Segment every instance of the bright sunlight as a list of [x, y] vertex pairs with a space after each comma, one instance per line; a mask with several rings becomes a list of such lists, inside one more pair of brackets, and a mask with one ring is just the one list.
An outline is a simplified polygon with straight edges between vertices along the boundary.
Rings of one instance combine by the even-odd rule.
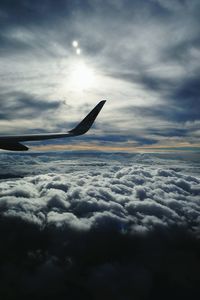
[[95, 81], [95, 74], [93, 70], [84, 63], [83, 62], [79, 62], [75, 64], [74, 65], [72, 69], [70, 82], [71, 81], [72, 86], [77, 89], [84, 90], [88, 89], [92, 87]]

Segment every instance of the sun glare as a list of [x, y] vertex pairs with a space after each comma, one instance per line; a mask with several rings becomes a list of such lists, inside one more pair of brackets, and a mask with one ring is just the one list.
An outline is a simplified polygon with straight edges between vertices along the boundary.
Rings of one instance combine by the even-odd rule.
[[85, 64], [80, 62], [76, 64], [75, 64], [72, 70], [71, 77], [71, 83], [74, 88], [83, 90], [88, 89], [94, 84], [95, 79], [95, 75], [94, 71]]
[[79, 55], [81, 54], [81, 49], [79, 48], [76, 49], [76, 54]]

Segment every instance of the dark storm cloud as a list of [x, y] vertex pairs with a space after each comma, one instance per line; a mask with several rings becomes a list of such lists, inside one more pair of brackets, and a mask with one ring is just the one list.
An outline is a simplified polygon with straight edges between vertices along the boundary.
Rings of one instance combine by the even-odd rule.
[[42, 25], [49, 22], [53, 18], [57, 16], [64, 17], [68, 13], [70, 13], [72, 7], [76, 5], [78, 1], [73, 1], [73, 4], [71, 1], [61, 0], [56, 5], [55, 1], [49, 0], [44, 0], [41, 4], [41, 2], [37, 0], [33, 2], [34, 1], [27, 0], [15, 1], [17, 0], [6, 1], [2, 0], [0, 8], [1, 8], [2, 25], [5, 27], [20, 26], [26, 26], [27, 24], [31, 24], [36, 26], [38, 25]]
[[18, 52], [23, 51], [27, 49], [27, 50], [31, 49], [26, 44], [15, 40], [10, 39], [8, 36], [0, 35], [0, 54], [3, 55], [13, 54], [14, 51], [14, 53]]
[[[160, 161], [150, 156], [130, 156], [129, 165], [124, 166], [123, 154], [120, 158], [122, 164], [111, 163], [107, 166], [95, 166], [95, 156], [82, 158], [77, 170], [76, 165], [78, 158], [74, 157], [73, 170], [69, 167], [70, 160], [57, 160], [56, 165], [61, 172], [52, 172], [53, 163], [45, 156], [38, 157], [33, 155], [18, 159], [17, 165], [24, 163], [24, 167], [31, 173], [35, 164], [40, 170], [43, 165], [48, 165], [50, 173], [0, 181], [0, 213], [1, 247], [0, 251], [1, 269], [1, 284], [0, 294], [5, 299], [17, 297], [28, 297], [32, 299], [38, 295], [52, 299], [56, 297], [74, 299], [145, 299], [172, 298], [175, 290], [183, 299], [193, 293], [199, 293], [199, 229], [200, 207], [199, 199], [200, 193], [200, 180], [198, 176], [190, 175], [159, 165]], [[13, 161], [15, 165], [17, 159], [8, 155], [6, 160]], [[93, 161], [93, 167], [86, 166], [88, 159]], [[101, 161], [107, 162], [104, 155]], [[163, 289], [167, 290], [163, 297]], [[99, 164], [102, 156], [99, 155]], [[13, 287], [8, 288], [11, 282]]]
[[[1, 1], [0, 6], [1, 25], [0, 40], [1, 41], [0, 48], [0, 53], [5, 56], [18, 53], [25, 51], [34, 52], [36, 47], [41, 47], [46, 48], [46, 53], [53, 55], [50, 48], [52, 47], [51, 43], [52, 39], [56, 42], [56, 36], [58, 36], [56, 27], [61, 23], [61, 24], [65, 23], [67, 38], [69, 38], [72, 33], [70, 27], [74, 13], [77, 13], [83, 9], [85, 9], [86, 15], [90, 12], [90, 5], [85, 2], [77, 0], [77, 1], [60, 0], [58, 3], [52, 0], [38, 1], [22, 0], [18, 1], [14, 0], [12, 1]], [[45, 41], [46, 46], [44, 46], [44, 39]], [[48, 31], [51, 30], [53, 34]], [[20, 33], [20, 39], [18, 36]]]
[[177, 61], [184, 64], [185, 62], [186, 64], [186, 59], [189, 57], [191, 57], [191, 50], [198, 50], [200, 46], [199, 32], [199, 28], [194, 28], [193, 34], [192, 34], [187, 37], [182, 41], [178, 42], [179, 41], [176, 42], [172, 45], [168, 45], [164, 50], [162, 54], [162, 59], [166, 61], [172, 61], [176, 62]]
[[[168, 84], [168, 90], [164, 89], [163, 93], [163, 97], [165, 100], [165, 104], [159, 111], [159, 108], [151, 109], [155, 115], [160, 116], [173, 121], [182, 122], [189, 120], [199, 120], [200, 100], [200, 95], [199, 88], [200, 82], [198, 78], [200, 74], [196, 74], [196, 77], [190, 76], [182, 80], [182, 82], [177, 82], [177, 86], [172, 85], [170, 90]], [[154, 82], [152, 78], [149, 77], [148, 88], [158, 91], [163, 89], [163, 80], [158, 80]], [[167, 84], [167, 82], [164, 83]]]
[[169, 128], [167, 128], [163, 130], [159, 129], [149, 129], [148, 132], [152, 135], [162, 136], [167, 137], [174, 137], [172, 136], [176, 137], [178, 136], [181, 137], [186, 136], [187, 132], [187, 130], [185, 129]]
[[[28, 24], [39, 25], [44, 25], [54, 21], [56, 18], [60, 19], [64, 18], [69, 17], [75, 12], [79, 12], [80, 11], [85, 14], [96, 13], [100, 15], [106, 14], [106, 17], [111, 16], [118, 14], [119, 16], [124, 13], [130, 17], [134, 14], [133, 8], [138, 8], [143, 9], [143, 6], [140, 1], [132, 1], [128, 0], [124, 1], [105, 1], [102, 6], [102, 1], [92, 1], [88, 0], [84, 1], [76, 0], [75, 1], [61, 0], [57, 3], [52, 0], [45, 0], [41, 3], [39, 0], [33, 1], [29, 0], [25, 0], [15, 1], [17, 0], [6, 1], [2, 0], [0, 8], [1, 8], [2, 25], [6, 27], [15, 25], [23, 26]], [[154, 1], [150, 1], [146, 3], [147, 10], [150, 9], [150, 14], [153, 13], [161, 17], [162, 18], [166, 13], [167, 15], [167, 10]], [[128, 6], [131, 11], [126, 11]], [[122, 9], [126, 9], [124, 12]]]
[[200, 89], [199, 91], [200, 82], [199, 77], [200, 73], [196, 75], [198, 76], [196, 77], [191, 77], [187, 79], [179, 86], [175, 92], [171, 95], [173, 100], [175, 101], [179, 109], [183, 108], [182, 109], [182, 112], [178, 113], [177, 114], [177, 120], [183, 121], [188, 120], [199, 120], [200, 102]]
[[37, 97], [33, 95], [20, 92], [15, 92], [11, 93], [1, 93], [0, 96], [1, 106], [0, 119], [3, 120], [13, 120], [20, 119], [25, 116], [29, 119], [30, 118], [34, 118], [40, 115], [44, 115], [44, 113], [49, 113], [49, 110], [56, 109], [57, 109], [63, 104], [61, 101], [55, 100], [49, 101], [44, 99], [40, 99]]
[[[189, 120], [198, 120], [199, 118], [200, 103], [199, 78], [200, 73], [197, 73], [196, 76], [187, 76], [180, 81], [179, 77], [177, 80], [167, 78], [167, 79], [160, 78], [150, 74], [146, 74], [138, 76], [134, 74], [128, 73], [122, 73], [118, 74], [113, 74], [113, 76], [132, 82], [136, 82], [142, 84], [146, 89], [150, 91], [157, 92], [162, 96], [163, 101], [162, 105], [149, 106], [145, 107], [131, 107], [134, 112], [140, 112], [141, 115], [154, 115], [155, 119], [157, 115], [157, 117], [172, 121], [183, 122]], [[130, 111], [130, 107], [126, 109]]]

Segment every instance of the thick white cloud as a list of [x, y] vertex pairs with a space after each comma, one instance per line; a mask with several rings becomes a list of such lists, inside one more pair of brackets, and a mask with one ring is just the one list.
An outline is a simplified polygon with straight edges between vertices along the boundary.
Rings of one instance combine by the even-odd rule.
[[[75, 227], [86, 230], [91, 230], [97, 226], [110, 226], [110, 222], [120, 230], [129, 230], [139, 225], [144, 227], [146, 231], [152, 230], [156, 226], [162, 225], [169, 226], [180, 224], [184, 225], [191, 221], [197, 224], [200, 212], [200, 178], [180, 173], [164, 166], [147, 166], [136, 164], [115, 167], [111, 166], [101, 169], [90, 169], [84, 168], [84, 172], [79, 170], [59, 174], [51, 173], [4, 181], [0, 185], [0, 194], [1, 200], [0, 204], [3, 214], [9, 216], [16, 216], [28, 219], [30, 216], [30, 221], [36, 222], [42, 226], [51, 224]], [[42, 224], [40, 212], [45, 216]]]
[[159, 299], [165, 290], [164, 300], [172, 298], [175, 289], [182, 298], [199, 291], [199, 262], [200, 182], [198, 162], [193, 162], [195, 155], [187, 156], [181, 160], [174, 154], [157, 155], [107, 154], [81, 154], [59, 153], [44, 155], [34, 153], [26, 155], [14, 155], [2, 154], [0, 162], [0, 237], [1, 241], [0, 254], [0, 297], [6, 299], [46, 297], [50, 299], [101, 299]]

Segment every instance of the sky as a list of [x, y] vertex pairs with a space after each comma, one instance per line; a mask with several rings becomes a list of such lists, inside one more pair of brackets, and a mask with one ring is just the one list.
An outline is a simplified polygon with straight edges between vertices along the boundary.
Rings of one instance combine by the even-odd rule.
[[0, 128], [0, 134], [13, 134], [55, 132], [64, 132], [72, 127], [78, 122], [103, 98], [107, 101], [92, 130], [85, 136], [74, 139], [33, 144], [32, 149], [37, 150], [61, 149], [92, 150], [148, 151], [154, 149], [199, 149], [200, 125], [200, 94], [199, 90], [200, 62], [200, 2], [196, 0], [131, 0], [112, 0], [102, 1], [98, 0], [72, 1], [34, 0], [0, 0], [0, 7]]
[[177, 299], [185, 300], [200, 294], [200, 144], [199, 140], [200, 134], [200, 0], [194, 0], [54, 0], [0, 0], [0, 135], [64, 132], [71, 129], [101, 100], [107, 100], [92, 129], [85, 135], [74, 138], [27, 143], [31, 151], [21, 153], [0, 151], [0, 299], [9, 300], [23, 299], [96, 300], [161, 300]]

